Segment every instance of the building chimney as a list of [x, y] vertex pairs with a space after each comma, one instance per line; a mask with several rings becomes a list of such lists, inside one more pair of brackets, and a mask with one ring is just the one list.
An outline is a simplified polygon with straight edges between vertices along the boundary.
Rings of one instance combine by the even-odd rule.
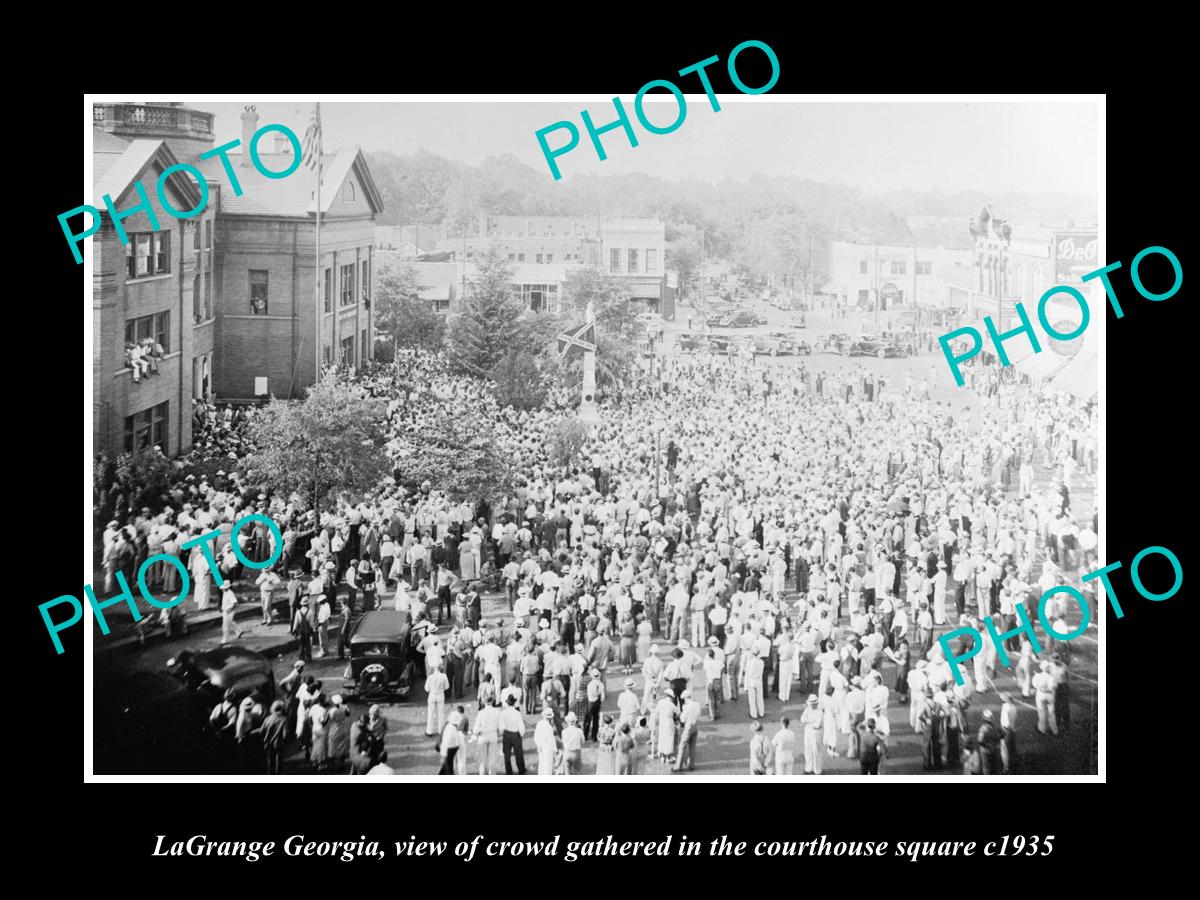
[[254, 106], [244, 106], [244, 111], [241, 116], [242, 126], [242, 141], [241, 165], [249, 168], [252, 164], [250, 149], [252, 138], [258, 128], [258, 115]]

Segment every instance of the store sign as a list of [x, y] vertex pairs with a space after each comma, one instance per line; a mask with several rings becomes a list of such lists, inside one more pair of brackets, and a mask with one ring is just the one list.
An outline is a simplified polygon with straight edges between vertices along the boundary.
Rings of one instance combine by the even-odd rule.
[[1061, 280], [1070, 278], [1077, 268], [1094, 269], [1098, 261], [1098, 236], [1094, 234], [1056, 234], [1055, 263], [1055, 278]]

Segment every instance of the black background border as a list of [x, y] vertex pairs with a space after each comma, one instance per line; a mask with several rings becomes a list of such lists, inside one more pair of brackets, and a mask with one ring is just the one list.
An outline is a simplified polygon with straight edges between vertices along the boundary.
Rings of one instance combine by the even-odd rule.
[[[970, 861], [978, 874], [1043, 875], [1051, 862], [1094, 867], [1112, 841], [1124, 852], [1168, 858], [1179, 833], [1156, 826], [1194, 752], [1185, 748], [1183, 718], [1186, 590], [1158, 605], [1135, 596], [1128, 580], [1128, 563], [1145, 545], [1167, 545], [1189, 571], [1184, 514], [1192, 443], [1194, 328], [1185, 318], [1187, 286], [1170, 300], [1155, 304], [1137, 297], [1128, 280], [1128, 262], [1147, 245], [1169, 246], [1187, 269], [1183, 227], [1192, 217], [1180, 117], [1183, 105], [1161, 36], [1139, 45], [1137, 59], [1100, 49], [1117, 38], [1074, 30], [1062, 55], [994, 53], [986, 41], [950, 52], [935, 35], [896, 32], [894, 42], [865, 45], [793, 28], [723, 25], [699, 35], [674, 27], [623, 40], [603, 30], [586, 42], [577, 25], [539, 32], [521, 25], [505, 36], [455, 34], [424, 42], [415, 29], [370, 62], [347, 57], [330, 66], [305, 66], [305, 53], [284, 55], [291, 92], [350, 91], [363, 85], [404, 92], [600, 93], [630, 97], [643, 83], [754, 38], [769, 43], [780, 59], [781, 77], [771, 93], [864, 91], [917, 92], [1105, 91], [1114, 80], [1122, 86], [1107, 93], [1106, 260], [1126, 263], [1114, 279], [1127, 315], [1107, 314], [1107, 555], [1127, 566], [1113, 579], [1127, 616], [1107, 619], [1107, 784], [1018, 783], [978, 779], [950, 784], [821, 784], [818, 779], [782, 788], [688, 781], [669, 785], [481, 784], [441, 786], [399, 781], [386, 796], [337, 785], [82, 785], [82, 628], [63, 636], [67, 653], [56, 657], [36, 607], [47, 598], [79, 591], [77, 573], [81, 470], [72, 424], [82, 391], [69, 362], [79, 331], [60, 332], [54, 320], [12, 336], [31, 359], [13, 372], [14, 423], [43, 427], [11, 435], [26, 449], [9, 457], [15, 481], [29, 468], [37, 493], [24, 500], [36, 511], [10, 567], [37, 575], [13, 600], [24, 625], [13, 638], [22, 658], [11, 685], [33, 702], [31, 760], [40, 794], [29, 810], [28, 851], [61, 866], [63, 848], [93, 864], [76, 871], [105, 872], [113, 862], [159, 884], [207, 868], [219, 884], [249, 886], [258, 874], [326, 879], [347, 889], [346, 866], [355, 872], [443, 874], [470, 892], [454, 859], [433, 870], [405, 858], [403, 865], [280, 857], [262, 862], [150, 858], [156, 834], [278, 841], [301, 832], [311, 840], [420, 839], [576, 839], [659, 840], [667, 832], [707, 841], [724, 833], [734, 840], [939, 840], [990, 840], [1006, 834], [1056, 834], [1054, 855], [996, 867]], [[18, 280], [15, 303], [32, 305], [35, 320], [78, 301], [82, 268], [75, 265], [54, 217], [79, 203], [81, 95], [64, 85], [55, 98], [40, 96], [41, 125], [25, 148], [24, 164], [42, 172], [19, 209], [33, 211], [32, 233], [21, 243], [43, 261], [35, 280]], [[564, 863], [477, 859], [471, 869], [561, 876], [597, 867], [635, 889], [657, 890], [661, 882], [640, 880], [648, 860]], [[804, 872], [857, 891], [858, 876], [890, 871], [943, 876], [951, 860], [918, 863], [889, 859], [805, 864]], [[797, 860], [698, 860], [655, 873], [688, 890], [709, 872], [765, 874]], [[241, 77], [156, 82], [162, 91], [247, 93]], [[749, 52], [738, 63], [747, 84], [763, 84]], [[581, 882], [494, 882], [520, 891]], [[94, 90], [134, 83], [110, 70]], [[710, 69], [717, 92], [730, 91], [721, 65]], [[238, 63], [238, 72], [268, 73], [271, 52], [261, 66]], [[263, 46], [290, 45], [290, 38], [271, 37]], [[687, 140], [685, 128], [668, 139]]]

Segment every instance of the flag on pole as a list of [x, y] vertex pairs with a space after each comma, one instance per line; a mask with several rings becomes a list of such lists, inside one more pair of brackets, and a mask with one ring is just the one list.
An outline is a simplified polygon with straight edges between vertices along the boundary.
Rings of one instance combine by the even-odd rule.
[[321, 124], [319, 104], [316, 104], [309, 120], [302, 144], [303, 152], [303, 162], [311, 169], [316, 169], [320, 162], [323, 153]]

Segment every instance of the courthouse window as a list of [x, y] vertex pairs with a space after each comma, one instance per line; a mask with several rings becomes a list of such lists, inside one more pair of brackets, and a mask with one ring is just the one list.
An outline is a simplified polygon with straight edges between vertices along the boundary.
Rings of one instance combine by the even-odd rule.
[[369, 302], [369, 287], [370, 283], [369, 272], [369, 260], [364, 260], [361, 264], [361, 291], [362, 299]]
[[165, 401], [161, 404], [125, 418], [124, 442], [125, 450], [131, 452], [146, 449], [156, 445], [166, 450], [166, 432], [169, 408], [169, 401]]
[[149, 232], [128, 234], [129, 242], [126, 246], [127, 273], [129, 278], [136, 278], [169, 273], [170, 249], [169, 232]]
[[621, 271], [620, 266], [620, 248], [610, 250], [610, 272], [616, 273]]
[[638, 250], [634, 249], [630, 249], [628, 252], [628, 269], [629, 273], [638, 273], [639, 257]]
[[165, 311], [160, 313], [127, 320], [125, 327], [125, 339], [127, 343], [137, 343], [147, 338], [151, 338], [161, 346], [164, 353], [169, 353], [169, 323], [170, 311]]
[[925, 262], [919, 261], [915, 263], [915, 274], [920, 275], [931, 275], [931, 262]]
[[355, 303], [355, 275], [356, 265], [352, 263], [340, 267], [341, 284], [340, 305], [345, 306]]
[[250, 304], [251, 314], [256, 315], [268, 315], [268, 270], [249, 270]]
[[647, 274], [652, 274], [656, 273], [658, 264], [657, 259], [657, 249], [646, 249], [645, 254], [646, 266], [645, 270]]
[[860, 262], [860, 274], [868, 274], [868, 260], [862, 259]]
[[323, 296], [324, 300], [324, 312], [328, 313], [332, 311], [332, 268], [324, 268], [324, 275]]
[[906, 274], [906, 261], [891, 261], [891, 274], [896, 275], [902, 275]]

